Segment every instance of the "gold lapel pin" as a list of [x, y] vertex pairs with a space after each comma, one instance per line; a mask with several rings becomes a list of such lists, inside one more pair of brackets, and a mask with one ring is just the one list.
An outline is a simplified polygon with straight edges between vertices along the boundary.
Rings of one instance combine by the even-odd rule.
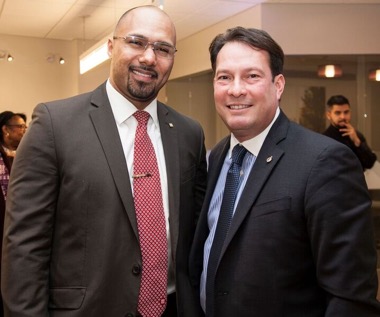
[[175, 126], [171, 123], [168, 123], [169, 127], [172, 128]]

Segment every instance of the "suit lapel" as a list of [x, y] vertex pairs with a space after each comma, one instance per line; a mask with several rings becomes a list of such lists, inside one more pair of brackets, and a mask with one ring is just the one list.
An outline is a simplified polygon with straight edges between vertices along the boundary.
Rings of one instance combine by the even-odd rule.
[[164, 153], [167, 174], [169, 207], [169, 220], [171, 240], [173, 258], [176, 259], [176, 252], [178, 237], [180, 212], [179, 207], [179, 198], [180, 175], [178, 130], [177, 122], [169, 110], [162, 103], [158, 102], [157, 105], [157, 110]]
[[138, 238], [137, 224], [136, 220], [131, 186], [126, 162], [120, 138], [112, 111], [106, 92], [104, 84], [94, 91], [91, 102], [96, 107], [90, 112], [90, 116], [106, 157], [119, 194], [136, 236]]
[[279, 117], [269, 132], [257, 157], [239, 201], [228, 233], [222, 250], [221, 257], [222, 257], [227, 247], [243, 222], [248, 213], [252, 211], [252, 207], [255, 202], [272, 171], [279, 162], [284, 153], [282, 149], [278, 147], [278, 143], [286, 137], [288, 126], [288, 120], [282, 112]]

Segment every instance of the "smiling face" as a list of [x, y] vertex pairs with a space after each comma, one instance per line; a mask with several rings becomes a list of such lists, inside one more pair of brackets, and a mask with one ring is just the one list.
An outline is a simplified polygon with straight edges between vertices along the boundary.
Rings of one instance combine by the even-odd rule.
[[[174, 63], [174, 58], [165, 58], [156, 55], [150, 44], [147, 49], [140, 51], [130, 46], [122, 39], [115, 39], [108, 42], [108, 51], [111, 58], [111, 62], [110, 81], [114, 88], [135, 105], [139, 109], [144, 109], [157, 95], [168, 79]], [[150, 42], [162, 42], [170, 45], [175, 46], [176, 39], [175, 28], [169, 17], [159, 9], [151, 6], [135, 8], [130, 12], [119, 22], [114, 35], [117, 37], [124, 37], [128, 35], [133, 35], [146, 39]]]
[[281, 96], [285, 85], [285, 80], [282, 74], [276, 76], [273, 81], [269, 61], [269, 54], [265, 51], [261, 50], [257, 50], [244, 43], [238, 42], [227, 42], [217, 55], [214, 82], [214, 95], [216, 110], [229, 129], [240, 142], [253, 138], [262, 132], [271, 122], [274, 117]]

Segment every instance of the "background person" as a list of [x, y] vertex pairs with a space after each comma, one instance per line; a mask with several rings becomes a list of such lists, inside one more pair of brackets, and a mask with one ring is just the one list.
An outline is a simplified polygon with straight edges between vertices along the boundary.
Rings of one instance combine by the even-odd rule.
[[[0, 236], [3, 237], [3, 228], [6, 198], [11, 168], [17, 148], [26, 130], [26, 115], [21, 113], [14, 113], [11, 111], [5, 111], [0, 114], [0, 184], [1, 188], [0, 195]], [[3, 310], [2, 299], [0, 295], [0, 316], [3, 316]], [[1, 254], [1, 245], [0, 243], [0, 256]], [[1, 271], [1, 264], [0, 266], [0, 273]]]
[[335, 95], [330, 97], [327, 103], [326, 117], [330, 121], [330, 125], [323, 133], [323, 134], [336, 140], [348, 146], [357, 156], [361, 163], [363, 170], [372, 168], [377, 159], [376, 155], [369, 147], [364, 136], [351, 125], [351, 109], [349, 101], [344, 95]]
[[12, 162], [19, 144], [26, 131], [27, 127], [26, 122], [27, 118], [25, 114], [21, 113], [14, 113], [11, 111], [5, 111], [0, 114], [0, 136], [1, 150], [9, 159]]
[[289, 121], [280, 108], [280, 101], [285, 85], [283, 70], [284, 55], [282, 49], [265, 31], [235, 27], [215, 37], [210, 46], [211, 63], [214, 74], [214, 94], [216, 110], [232, 134], [214, 146], [209, 158], [208, 182], [204, 205], [198, 224], [190, 257], [190, 274], [195, 290], [199, 292], [202, 309], [207, 317], [276, 317], [280, 316], [305, 317], [370, 317], [380, 316], [380, 306], [376, 299], [377, 287], [376, 256], [370, 210], [371, 203], [360, 164], [351, 150], [341, 144]]
[[[110, 79], [92, 92], [68, 99], [37, 105], [27, 134], [20, 145], [13, 167], [7, 204], [3, 257], [3, 290], [6, 316], [60, 317], [149, 316], [194, 316], [192, 291], [188, 276], [188, 257], [206, 186], [206, 163], [203, 131], [199, 124], [156, 100], [157, 94], [166, 82], [173, 66], [176, 40], [175, 27], [166, 13], [154, 6], [144, 6], [129, 10], [120, 19], [115, 29], [113, 39], [108, 40], [108, 50], [111, 57]], [[138, 204], [136, 183], [140, 180], [158, 180], [162, 187], [144, 199], [163, 196], [154, 201], [163, 208], [145, 208], [145, 217], [160, 216], [163, 221], [165, 253], [158, 263], [156, 273], [143, 291], [143, 279], [156, 258], [143, 255], [142, 245], [149, 237], [142, 233], [137, 213]], [[142, 143], [134, 137], [141, 129], [136, 117], [148, 114], [147, 139], [144, 135], [145, 145], [153, 144], [158, 174], [147, 170], [143, 176], [135, 170], [143, 161], [136, 162], [134, 145]], [[161, 284], [165, 277], [164, 297], [153, 299], [149, 289]], [[155, 252], [158, 246], [153, 243], [148, 251]], [[148, 223], [156, 227], [158, 223]]]

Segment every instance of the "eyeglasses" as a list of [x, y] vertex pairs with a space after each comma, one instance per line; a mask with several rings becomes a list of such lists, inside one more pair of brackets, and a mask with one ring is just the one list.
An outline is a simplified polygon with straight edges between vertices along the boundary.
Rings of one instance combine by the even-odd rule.
[[27, 128], [26, 124], [7, 124], [7, 126], [12, 127], [16, 127], [20, 129], [25, 129]]
[[129, 36], [130, 35], [123, 37], [114, 36], [113, 39], [123, 39], [124, 41], [130, 48], [135, 50], [141, 52], [145, 51], [148, 47], [149, 46], [151, 46], [156, 55], [157, 56], [169, 59], [173, 58], [175, 53], [177, 50], [175, 47], [167, 43], [163, 42], [150, 42], [145, 38], [140, 37], [131, 35]]

